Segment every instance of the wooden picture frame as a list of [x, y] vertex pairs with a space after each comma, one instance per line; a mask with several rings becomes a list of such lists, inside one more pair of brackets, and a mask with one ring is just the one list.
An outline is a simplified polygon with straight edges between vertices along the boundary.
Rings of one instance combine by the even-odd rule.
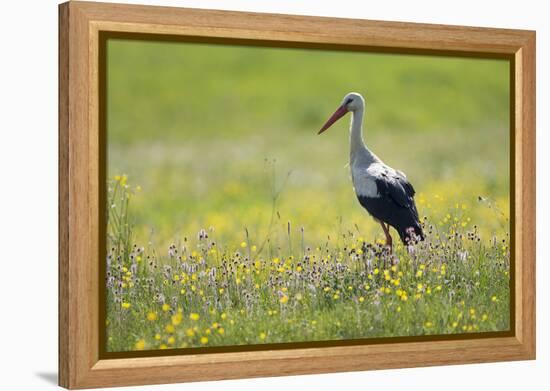
[[[535, 32], [531, 31], [282, 15], [97, 3], [72, 1], [59, 5], [59, 385], [69, 388], [82, 388], [320, 373], [530, 359], [535, 359]], [[100, 83], [100, 43], [104, 32], [160, 35], [172, 38], [223, 42], [252, 43], [263, 46], [334, 48], [367, 51], [506, 58], [511, 62], [511, 145], [514, 158], [511, 162], [513, 227], [512, 231], [514, 263], [511, 271], [513, 306], [513, 330], [505, 336], [422, 341], [319, 347], [128, 358], [103, 358], [100, 347], [100, 259], [100, 175], [104, 158], [99, 130], [103, 111], [99, 97]]]

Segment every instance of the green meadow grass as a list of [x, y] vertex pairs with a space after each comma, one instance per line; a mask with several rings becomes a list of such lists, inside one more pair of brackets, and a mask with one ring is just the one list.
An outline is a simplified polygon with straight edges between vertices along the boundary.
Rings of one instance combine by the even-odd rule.
[[[117, 350], [369, 337], [502, 330], [509, 328], [508, 287], [509, 249], [509, 114], [508, 63], [498, 60], [205, 45], [112, 40], [108, 44], [108, 111], [109, 249], [112, 284], [108, 298], [108, 350]], [[367, 99], [364, 140], [386, 163], [405, 172], [417, 190], [417, 209], [434, 231], [414, 256], [398, 246], [393, 261], [380, 252], [381, 229], [357, 203], [349, 176], [348, 119], [344, 118], [320, 137], [317, 131], [348, 91], [358, 91]], [[322, 271], [308, 280], [304, 275], [313, 271], [313, 255]], [[196, 239], [202, 228], [217, 245]], [[175, 245], [180, 254], [168, 256], [169, 246]], [[121, 210], [129, 193], [131, 198], [128, 209]]]
[[268, 241], [256, 244], [246, 235], [241, 243], [227, 244], [218, 241], [213, 229], [199, 231], [195, 237], [182, 239], [166, 248], [158, 248], [150, 243], [144, 246], [134, 240], [129, 212], [132, 199], [139, 197], [124, 177], [117, 177], [110, 187], [109, 197], [112, 207], [108, 229], [107, 282], [107, 351], [148, 350], [269, 343], [276, 343], [368, 338], [473, 333], [508, 330], [510, 326], [509, 288], [510, 244], [507, 234], [484, 239], [474, 223], [469, 229], [462, 205], [450, 212], [440, 225], [423, 218], [426, 240], [409, 249], [398, 243], [392, 256], [382, 243], [368, 243], [358, 229], [344, 232], [315, 245], [305, 238], [305, 231], [298, 239], [288, 224], [286, 241]]

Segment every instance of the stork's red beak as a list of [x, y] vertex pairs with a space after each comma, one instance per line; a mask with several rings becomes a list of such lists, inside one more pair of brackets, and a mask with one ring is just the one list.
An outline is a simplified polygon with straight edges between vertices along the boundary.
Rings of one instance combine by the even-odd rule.
[[341, 105], [332, 115], [323, 126], [318, 133], [319, 134], [320, 134], [330, 127], [330, 126], [346, 114], [348, 111], [344, 105]]

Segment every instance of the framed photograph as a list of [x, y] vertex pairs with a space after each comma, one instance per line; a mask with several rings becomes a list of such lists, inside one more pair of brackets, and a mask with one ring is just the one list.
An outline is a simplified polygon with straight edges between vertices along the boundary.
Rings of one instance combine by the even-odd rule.
[[66, 388], [84, 388], [531, 359], [535, 359], [535, 32], [531, 31], [80, 2], [70, 2], [59, 6], [59, 383]]

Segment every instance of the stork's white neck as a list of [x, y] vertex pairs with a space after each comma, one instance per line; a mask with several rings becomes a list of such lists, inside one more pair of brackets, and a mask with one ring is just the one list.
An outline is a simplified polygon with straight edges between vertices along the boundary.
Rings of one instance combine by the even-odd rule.
[[372, 153], [364, 143], [362, 135], [362, 126], [364, 111], [364, 107], [360, 107], [351, 113], [350, 138], [350, 165], [359, 164], [368, 165], [376, 161], [379, 161], [378, 157]]

